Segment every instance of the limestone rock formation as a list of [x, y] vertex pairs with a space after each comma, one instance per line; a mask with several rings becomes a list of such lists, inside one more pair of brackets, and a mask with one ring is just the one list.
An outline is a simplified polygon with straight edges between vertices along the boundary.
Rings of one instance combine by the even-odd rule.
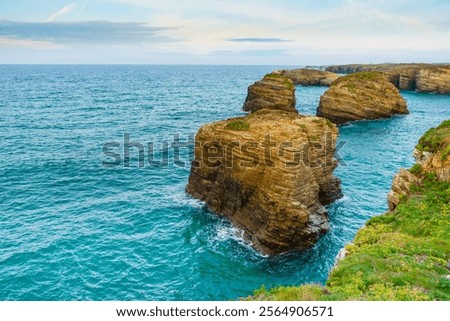
[[419, 186], [425, 175], [429, 174], [436, 175], [436, 179], [440, 181], [450, 182], [450, 120], [447, 120], [438, 126], [427, 131], [420, 140], [414, 151], [414, 156], [417, 162], [410, 170], [400, 169], [399, 173], [394, 177], [391, 190], [388, 195], [388, 205], [391, 212], [396, 208], [402, 197], [408, 197], [412, 193], [411, 188], [414, 184]]
[[332, 83], [331, 87], [321, 96], [319, 106], [317, 109], [317, 116], [321, 116], [327, 118], [337, 124], [342, 124], [350, 121], [368, 119], [375, 119], [388, 118], [396, 114], [407, 114], [408, 110], [406, 106], [406, 102], [400, 95], [398, 90], [388, 81], [384, 75], [378, 72], [361, 72], [341, 77]]
[[414, 90], [422, 92], [431, 92], [443, 94], [450, 93], [450, 65], [442, 64], [352, 64], [348, 65], [327, 66], [326, 70], [331, 72], [351, 74], [351, 73], [360, 72], [377, 71], [385, 73], [390, 82], [392, 83], [401, 90]]
[[418, 178], [412, 174], [412, 173], [405, 169], [400, 169], [399, 173], [393, 179], [391, 191], [387, 194], [388, 204], [389, 210], [393, 211], [400, 202], [402, 197], [411, 195], [411, 191], [410, 189], [413, 183], [418, 183]]
[[296, 103], [295, 94], [295, 88], [293, 82], [288, 78], [276, 73], [267, 74], [262, 80], [256, 82], [252, 85], [248, 87], [248, 94], [243, 107], [244, 111], [254, 112], [261, 109], [272, 109], [290, 111], [296, 111], [295, 107]]
[[194, 197], [204, 201], [213, 212], [226, 217], [236, 226], [244, 230], [244, 237], [258, 250], [267, 255], [273, 255], [296, 249], [302, 250], [313, 246], [320, 236], [329, 229], [326, 211], [323, 205], [341, 196], [339, 180], [331, 174], [337, 165], [334, 154], [338, 131], [335, 125], [323, 118], [302, 116], [292, 111], [264, 109], [253, 112], [247, 116], [224, 120], [202, 126], [196, 136], [195, 158], [193, 162], [186, 191]]
[[314, 69], [309, 69], [304, 68], [300, 69], [284, 70], [279, 71], [280, 74], [292, 80], [295, 85], [310, 86], [330, 86], [332, 82], [339, 78], [339, 75], [335, 73]]
[[437, 68], [420, 69], [416, 74], [415, 83], [416, 81], [416, 90], [424, 92], [433, 92], [443, 94], [450, 93], [450, 69], [435, 67]]
[[414, 152], [414, 156], [419, 167], [420, 166], [422, 171], [426, 173], [432, 173], [436, 174], [437, 179], [441, 181], [450, 182], [450, 120], [446, 120], [437, 127], [429, 130], [422, 136]]

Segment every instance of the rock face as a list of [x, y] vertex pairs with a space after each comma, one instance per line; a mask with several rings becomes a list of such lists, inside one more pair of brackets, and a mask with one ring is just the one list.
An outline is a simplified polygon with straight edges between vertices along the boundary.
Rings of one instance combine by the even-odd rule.
[[337, 127], [323, 118], [302, 116], [297, 113], [283, 110], [261, 109], [246, 116], [216, 122], [202, 126], [196, 136], [195, 156], [186, 190], [192, 196], [204, 201], [213, 212], [226, 217], [236, 226], [244, 230], [244, 237], [257, 249], [266, 255], [273, 255], [296, 249], [306, 249], [314, 245], [320, 235], [329, 229], [326, 211], [322, 206], [341, 196], [340, 182], [332, 173], [338, 163], [334, 160], [335, 143], [338, 133]]
[[412, 184], [418, 182], [418, 178], [412, 174], [412, 173], [405, 169], [400, 169], [399, 173], [394, 177], [391, 190], [388, 194], [387, 198], [388, 200], [388, 206], [390, 211], [393, 211], [397, 206], [401, 200], [402, 197], [411, 195], [411, 189]]
[[295, 88], [293, 82], [288, 78], [276, 73], [272, 73], [267, 75], [261, 80], [248, 87], [248, 94], [243, 107], [244, 111], [254, 112], [261, 109], [270, 109], [290, 111], [296, 111], [295, 107], [296, 103], [295, 94]]
[[415, 77], [416, 85], [416, 90], [424, 92], [433, 92], [443, 94], [450, 93], [450, 69], [440, 68], [430, 68], [428, 69], [420, 69], [416, 74], [416, 79]]
[[394, 177], [391, 190], [388, 195], [388, 205], [391, 212], [396, 208], [402, 197], [407, 197], [411, 195], [411, 188], [413, 184], [420, 185], [425, 175], [430, 174], [436, 175], [436, 180], [441, 181], [450, 182], [450, 120], [447, 120], [438, 126], [427, 131], [420, 140], [414, 151], [414, 156], [417, 162], [410, 170], [400, 169], [399, 173]]
[[379, 71], [385, 73], [390, 82], [392, 83], [401, 90], [414, 90], [422, 92], [431, 92], [443, 94], [450, 93], [450, 65], [440, 64], [352, 64], [350, 65], [346, 65], [330, 66], [326, 68], [327, 71], [339, 73], [345, 73], [349, 74], [357, 72]]
[[406, 102], [400, 95], [398, 90], [388, 81], [384, 75], [378, 72], [361, 72], [341, 77], [335, 81], [327, 91], [321, 96], [319, 106], [317, 109], [317, 116], [325, 117], [337, 124], [342, 124], [352, 120], [375, 119], [388, 118], [396, 114], [408, 114]]
[[284, 70], [279, 71], [280, 74], [292, 80], [295, 85], [310, 86], [330, 86], [332, 82], [336, 80], [340, 76], [335, 73], [320, 70], [312, 69], [308, 69], [302, 68], [304, 69], [300, 69]]
[[446, 120], [437, 127], [429, 130], [422, 136], [414, 152], [414, 156], [419, 167], [420, 166], [423, 172], [436, 174], [437, 179], [441, 181], [450, 182], [450, 120]]

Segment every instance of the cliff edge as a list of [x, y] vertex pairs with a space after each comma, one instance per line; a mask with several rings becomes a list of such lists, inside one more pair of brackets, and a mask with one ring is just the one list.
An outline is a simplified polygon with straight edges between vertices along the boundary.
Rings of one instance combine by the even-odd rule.
[[413, 63], [411, 64], [356, 64], [329, 66], [325, 69], [330, 72], [349, 74], [359, 72], [367, 72], [374, 71], [383, 72], [391, 83], [401, 90], [415, 90], [421, 92], [429, 92], [442, 94], [446, 94], [450, 93], [450, 64], [431, 64]]
[[389, 213], [371, 218], [341, 253], [339, 262], [330, 273], [326, 286], [310, 285], [287, 287], [278, 287], [267, 290], [263, 287], [246, 300], [381, 300], [398, 301], [435, 300], [450, 301], [450, 183], [448, 174], [450, 169], [450, 119], [437, 127], [429, 130], [420, 140], [416, 148], [418, 163], [408, 170], [401, 170], [399, 174], [407, 177], [392, 191], [396, 193], [407, 187], [407, 193], [399, 195], [395, 205]]

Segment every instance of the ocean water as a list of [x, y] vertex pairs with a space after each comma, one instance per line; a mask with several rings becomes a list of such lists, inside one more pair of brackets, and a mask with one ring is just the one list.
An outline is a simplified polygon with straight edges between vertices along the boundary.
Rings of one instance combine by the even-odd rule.
[[[261, 256], [243, 242], [238, 231], [227, 222], [210, 212], [202, 203], [187, 196], [184, 191], [189, 173], [189, 151], [182, 147], [179, 161], [175, 162], [171, 149], [167, 165], [162, 160], [164, 142], [171, 143], [177, 135], [183, 143], [204, 123], [242, 114], [241, 107], [246, 95], [247, 86], [279, 66], [4, 66], [0, 67], [0, 300], [227, 300], [249, 295], [260, 286], [292, 285], [310, 282], [324, 284], [338, 250], [350, 240], [369, 217], [386, 212], [386, 197], [393, 176], [400, 167], [408, 167], [413, 163], [412, 150], [418, 139], [427, 129], [450, 117], [450, 96], [404, 92], [411, 114], [380, 121], [364, 121], [341, 127], [337, 156], [342, 160], [335, 173], [342, 179], [344, 197], [328, 207], [332, 229], [313, 248], [303, 253], [291, 253], [269, 258]], [[139, 167], [138, 148], [132, 147], [128, 168], [122, 153], [119, 166], [103, 166], [114, 159], [103, 154], [103, 145], [109, 142], [123, 147], [124, 134], [144, 148], [144, 166]], [[323, 87], [297, 87], [298, 110], [305, 114], [314, 114], [320, 95], [327, 89]], [[155, 151], [153, 161], [160, 161], [157, 167], [148, 164], [148, 143], [152, 143]]]

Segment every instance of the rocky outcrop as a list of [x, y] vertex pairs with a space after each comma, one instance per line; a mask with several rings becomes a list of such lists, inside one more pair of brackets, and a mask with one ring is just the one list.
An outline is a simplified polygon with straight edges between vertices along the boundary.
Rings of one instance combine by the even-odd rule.
[[429, 130], [422, 136], [414, 152], [414, 156], [418, 165], [421, 169], [423, 173], [434, 173], [439, 181], [450, 182], [450, 120], [446, 120], [437, 127]]
[[339, 180], [331, 174], [338, 164], [334, 158], [335, 144], [338, 133], [337, 127], [324, 118], [302, 116], [297, 113], [280, 110], [263, 109], [254, 112], [246, 116], [224, 120], [202, 126], [196, 136], [195, 158], [193, 162], [186, 191], [192, 196], [204, 201], [213, 212], [226, 217], [236, 226], [244, 230], [244, 237], [258, 250], [267, 255], [273, 255], [296, 249], [301, 250], [313, 246], [321, 234], [325, 233], [329, 228], [326, 211], [323, 205], [341, 196]]
[[450, 93], [450, 69], [442, 68], [429, 68], [425, 69], [421, 69], [416, 73], [415, 78], [416, 86], [416, 90], [424, 92], [433, 92], [443, 94]]
[[311, 69], [301, 68], [303, 69], [282, 70], [278, 72], [282, 75], [292, 80], [295, 85], [310, 86], [330, 86], [332, 82], [336, 80], [340, 76], [335, 73], [314, 69]]
[[379, 71], [385, 73], [391, 83], [401, 90], [414, 90], [422, 92], [431, 92], [443, 94], [450, 93], [450, 65], [442, 64], [352, 64], [348, 65], [344, 65], [330, 66], [325, 69], [328, 71], [338, 73], [344, 73], [349, 74], [357, 72]]
[[407, 197], [411, 195], [411, 186], [418, 182], [418, 178], [412, 174], [412, 173], [405, 169], [400, 169], [399, 173], [393, 179], [391, 191], [387, 195], [389, 211], [393, 211], [395, 209], [402, 199], [403, 197]]
[[417, 162], [410, 170], [402, 169], [394, 177], [391, 190], [388, 194], [388, 205], [390, 210], [393, 211], [404, 197], [408, 197], [412, 194], [411, 187], [414, 185], [420, 185], [424, 177], [428, 174], [435, 175], [438, 181], [450, 182], [450, 120], [447, 120], [438, 126], [427, 131], [420, 140], [414, 151], [414, 156]]
[[359, 72], [378, 71], [382, 72], [390, 70], [394, 68], [403, 68], [401, 69], [410, 68], [415, 68], [420, 66], [424, 67], [425, 66], [436, 66], [434, 65], [427, 64], [405, 63], [401, 64], [385, 63], [380, 64], [351, 64], [339, 65], [327, 66], [324, 70], [331, 72], [343, 74], [349, 74]]
[[270, 109], [290, 111], [296, 111], [295, 107], [296, 103], [295, 94], [295, 88], [293, 82], [288, 78], [276, 73], [272, 73], [267, 75], [261, 80], [248, 87], [248, 94], [243, 107], [244, 111], [254, 112], [261, 109]]
[[317, 109], [317, 116], [325, 117], [337, 124], [342, 124], [349, 121], [369, 119], [375, 119], [388, 118], [396, 114], [408, 114], [406, 102], [400, 95], [398, 90], [388, 81], [384, 75], [378, 72], [362, 72], [341, 77], [335, 81], [327, 91], [321, 96], [319, 105]]

